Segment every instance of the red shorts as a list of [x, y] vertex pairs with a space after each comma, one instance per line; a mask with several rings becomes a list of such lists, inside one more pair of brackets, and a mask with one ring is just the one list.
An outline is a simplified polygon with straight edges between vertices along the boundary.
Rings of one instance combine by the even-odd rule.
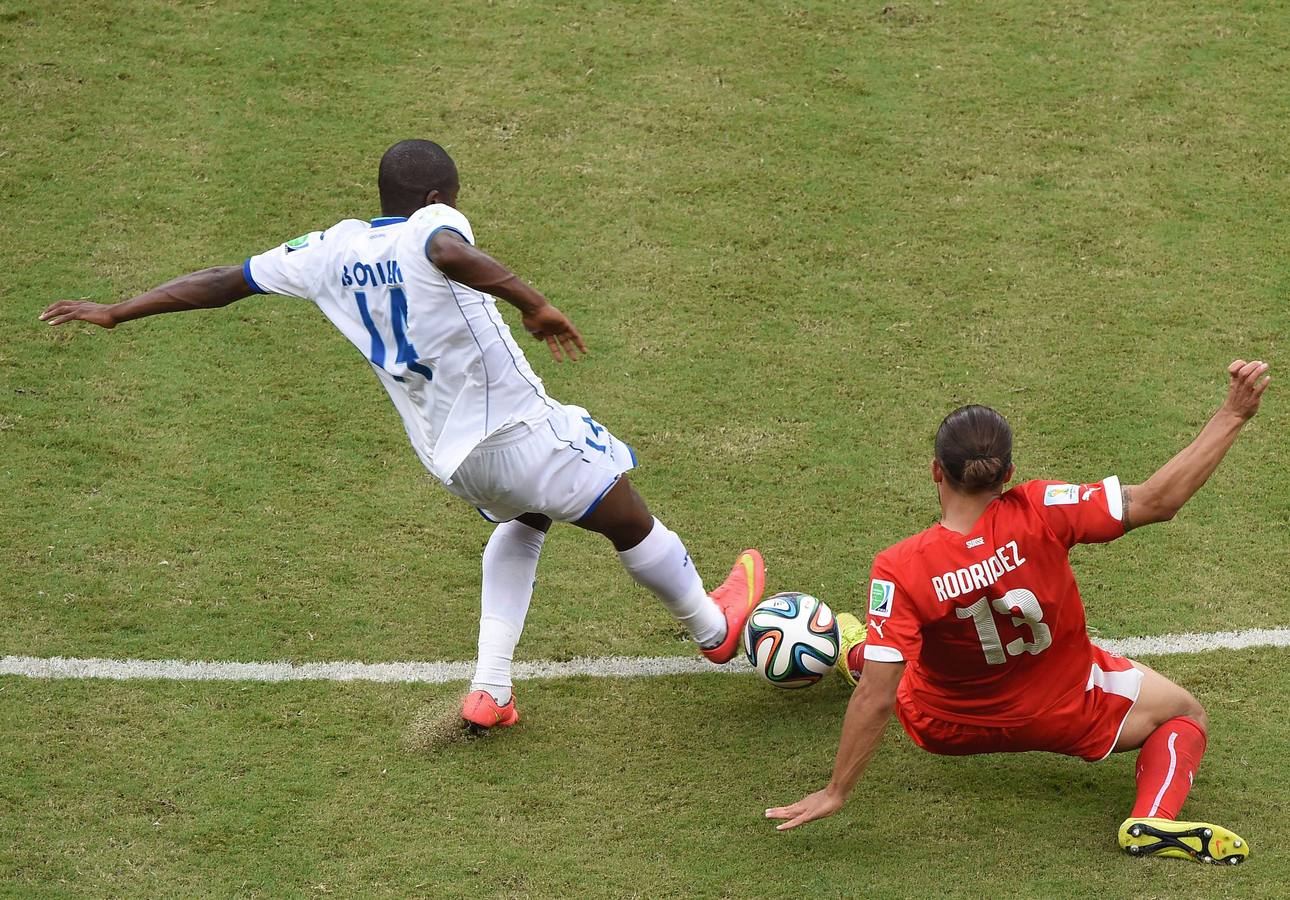
[[923, 749], [942, 755], [965, 755], [1006, 752], [1046, 751], [1098, 761], [1110, 754], [1126, 719], [1137, 698], [1143, 674], [1133, 667], [1130, 660], [1094, 646], [1092, 663], [1085, 692], [1072, 694], [1069, 699], [1045, 711], [1029, 723], [1005, 727], [997, 727], [958, 723], [938, 718], [918, 708], [903, 688], [898, 695], [897, 715], [908, 734]]

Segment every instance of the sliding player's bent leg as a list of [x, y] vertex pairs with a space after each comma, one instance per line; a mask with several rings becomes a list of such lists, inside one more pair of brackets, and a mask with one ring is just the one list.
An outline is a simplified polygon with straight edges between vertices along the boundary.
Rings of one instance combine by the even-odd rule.
[[1141, 748], [1152, 734], [1171, 719], [1178, 717], [1190, 717], [1203, 733], [1208, 728], [1208, 717], [1199, 701], [1185, 689], [1149, 667], [1137, 661], [1131, 661], [1134, 667], [1144, 674], [1136, 701], [1126, 717], [1115, 745], [1113, 752], [1123, 752]]
[[1134, 661], [1134, 666], [1144, 673], [1138, 699], [1125, 721], [1114, 751], [1122, 752], [1140, 748], [1136, 769], [1137, 793], [1134, 809], [1119, 829], [1119, 845], [1131, 855], [1175, 857], [1222, 864], [1238, 864], [1249, 854], [1248, 844], [1232, 831], [1213, 823], [1177, 820], [1206, 748], [1208, 719], [1202, 706], [1189, 692], [1148, 667]]
[[519, 720], [512, 694], [511, 668], [514, 650], [521, 635], [534, 586], [537, 565], [551, 518], [537, 514], [526, 514], [496, 527], [485, 548], [482, 563], [483, 573], [477, 666], [469, 693], [463, 702], [462, 715], [467, 722], [482, 728], [513, 725]]
[[744, 551], [731, 574], [719, 588], [708, 594], [680, 538], [650, 513], [646, 505], [627, 478], [623, 475], [588, 515], [573, 524], [603, 535], [615, 546], [624, 567], [635, 580], [658, 596], [676, 619], [684, 624], [705, 655], [714, 662], [723, 663], [734, 657], [743, 623], [764, 589], [764, 564], [756, 550]]

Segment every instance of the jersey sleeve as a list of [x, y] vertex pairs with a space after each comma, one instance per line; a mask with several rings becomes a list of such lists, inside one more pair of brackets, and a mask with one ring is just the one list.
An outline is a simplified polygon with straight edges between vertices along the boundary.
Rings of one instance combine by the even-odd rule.
[[416, 212], [409, 221], [414, 224], [424, 233], [423, 244], [428, 256], [428, 246], [431, 239], [440, 231], [445, 229], [454, 232], [473, 245], [475, 241], [472, 229], [468, 220], [459, 210], [445, 204], [432, 204]]
[[911, 596], [901, 588], [890, 562], [880, 554], [873, 565], [869, 587], [866, 622], [865, 659], [881, 662], [896, 662], [916, 660], [921, 652], [921, 618]]
[[314, 289], [322, 275], [321, 270], [325, 264], [325, 255], [322, 248], [326, 232], [314, 231], [296, 238], [265, 252], [248, 258], [243, 265], [243, 275], [249, 287], [257, 293], [313, 298]]
[[1105, 543], [1125, 534], [1121, 486], [1117, 476], [1108, 476], [1104, 481], [1088, 484], [1076, 484], [1048, 481], [1031, 481], [1020, 486], [1021, 491], [1031, 506], [1046, 523], [1055, 536], [1068, 547], [1081, 543]]

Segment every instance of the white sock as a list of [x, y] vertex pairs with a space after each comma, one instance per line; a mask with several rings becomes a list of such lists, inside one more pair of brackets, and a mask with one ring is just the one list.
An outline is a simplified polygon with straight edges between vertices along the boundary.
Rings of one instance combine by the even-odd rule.
[[515, 520], [497, 525], [486, 546], [482, 563], [483, 573], [477, 666], [470, 690], [487, 690], [502, 706], [511, 699], [511, 669], [514, 650], [520, 638], [534, 587], [537, 566], [546, 533]]
[[714, 601], [708, 596], [683, 544], [678, 536], [654, 517], [654, 527], [639, 544], [618, 554], [623, 565], [635, 580], [658, 596], [675, 618], [684, 624], [696, 642], [706, 648], [718, 645], [726, 636], [726, 619]]

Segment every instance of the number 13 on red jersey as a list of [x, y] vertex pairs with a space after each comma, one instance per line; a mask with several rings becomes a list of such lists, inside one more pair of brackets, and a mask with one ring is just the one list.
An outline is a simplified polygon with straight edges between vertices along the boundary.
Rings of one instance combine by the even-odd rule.
[[[956, 615], [962, 619], [972, 618], [987, 663], [991, 665], [1004, 665], [1009, 656], [1018, 656], [1025, 652], [1036, 656], [1052, 644], [1050, 628], [1043, 622], [1043, 610], [1034, 593], [1026, 588], [1011, 589], [1002, 597], [990, 601], [984, 596], [968, 607], [956, 609]], [[1001, 614], [1010, 616], [1012, 624], [1017, 627], [1026, 626], [1031, 632], [1031, 640], [1019, 637], [1003, 645], [991, 608]]]

